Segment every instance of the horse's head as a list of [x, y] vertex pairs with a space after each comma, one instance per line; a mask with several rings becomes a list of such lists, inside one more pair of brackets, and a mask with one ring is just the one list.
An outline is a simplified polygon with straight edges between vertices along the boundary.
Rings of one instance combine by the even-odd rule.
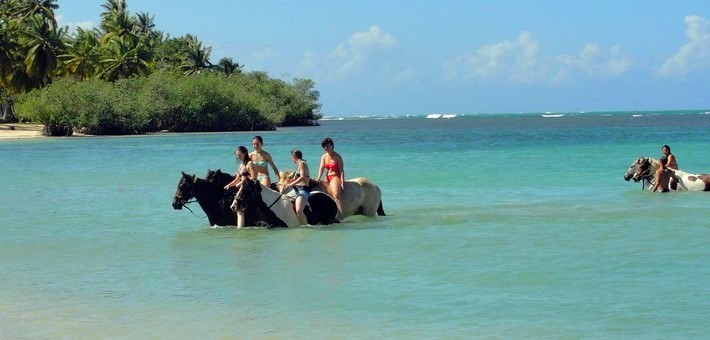
[[207, 174], [204, 179], [209, 183], [214, 184], [219, 187], [223, 187], [234, 180], [233, 176], [227, 173], [222, 172], [220, 168], [216, 170], [208, 170]]
[[284, 183], [290, 179], [293, 174], [294, 171], [288, 170], [284, 171], [280, 171], [279, 174], [279, 180], [277, 186], [277, 188], [279, 192], [283, 189]]
[[651, 176], [651, 160], [645, 157], [641, 157], [632, 162], [629, 168], [624, 176], [624, 180], [628, 181], [632, 179], [637, 182]]
[[256, 200], [263, 201], [261, 197], [261, 192], [262, 190], [260, 182], [256, 180], [245, 179], [242, 182], [241, 186], [234, 199], [239, 203], [239, 208], [244, 208], [252, 202]]
[[193, 189], [196, 179], [194, 175], [189, 175], [183, 172], [182, 171], [182, 176], [175, 193], [173, 198], [172, 205], [174, 209], [179, 210], [188, 203], [188, 201], [194, 197]]

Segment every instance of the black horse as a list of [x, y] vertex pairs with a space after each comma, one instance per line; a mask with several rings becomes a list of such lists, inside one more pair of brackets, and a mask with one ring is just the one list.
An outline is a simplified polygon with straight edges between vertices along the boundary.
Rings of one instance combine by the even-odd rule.
[[[194, 199], [196, 200], [206, 215], [211, 226], [217, 225], [222, 226], [233, 225], [237, 225], [237, 220], [236, 213], [229, 208], [235, 195], [235, 189], [224, 190], [223, 186], [219, 186], [198, 177], [182, 172], [182, 176], [178, 184], [177, 189], [172, 201], [172, 205], [175, 210], [180, 210]], [[245, 224], [252, 226], [280, 226], [264, 224], [265, 221], [274, 219], [262, 215], [258, 209], [248, 209], [245, 213]]]

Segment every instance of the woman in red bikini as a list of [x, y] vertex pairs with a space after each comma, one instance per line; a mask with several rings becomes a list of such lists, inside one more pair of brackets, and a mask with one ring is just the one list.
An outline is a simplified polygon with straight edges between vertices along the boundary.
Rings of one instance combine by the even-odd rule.
[[334, 144], [332, 138], [325, 138], [321, 144], [325, 152], [321, 159], [317, 180], [319, 182], [324, 172], [326, 173], [326, 181], [329, 185], [332, 196], [336, 203], [338, 211], [337, 219], [342, 219], [343, 215], [341, 201], [341, 195], [344, 188], [344, 165], [342, 157], [338, 153], [334, 151]]

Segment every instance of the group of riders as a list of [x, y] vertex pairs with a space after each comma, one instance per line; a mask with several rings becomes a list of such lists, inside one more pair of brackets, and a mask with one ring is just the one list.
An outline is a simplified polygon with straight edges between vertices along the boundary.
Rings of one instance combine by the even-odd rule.
[[[235, 150], [238, 166], [234, 180], [223, 187], [226, 190], [234, 186], [238, 191], [244, 180], [257, 180], [266, 187], [273, 188], [275, 183], [272, 179], [269, 172], [269, 166], [273, 169], [276, 182], [279, 182], [279, 172], [270, 154], [263, 149], [264, 142], [262, 136], [255, 136], [252, 141], [253, 150], [250, 154], [245, 146], [240, 146]], [[325, 138], [321, 143], [324, 153], [321, 158], [317, 176], [314, 180], [319, 181], [324, 174], [330, 193], [336, 204], [338, 210], [336, 219], [341, 220], [343, 216], [341, 197], [344, 187], [344, 165], [342, 157], [334, 149], [334, 141], [330, 138]], [[306, 224], [306, 218], [304, 212], [310, 193], [311, 174], [307, 163], [303, 158], [302, 152], [296, 148], [290, 151], [291, 159], [296, 166], [296, 170], [283, 182], [280, 190], [283, 194], [292, 189], [296, 192], [294, 207], [297, 215], [302, 224]], [[237, 213], [239, 227], [243, 226], [244, 217], [243, 212], [238, 209], [236, 197], [230, 208]]]

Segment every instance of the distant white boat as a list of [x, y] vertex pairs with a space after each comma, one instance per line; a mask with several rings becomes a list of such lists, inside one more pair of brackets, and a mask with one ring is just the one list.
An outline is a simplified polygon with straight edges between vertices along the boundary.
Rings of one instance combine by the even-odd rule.
[[456, 114], [446, 114], [442, 115], [442, 118], [446, 118], [448, 119], [457, 117], [456, 116]]
[[430, 114], [425, 117], [427, 118], [433, 119], [440, 118], [443, 116], [441, 114]]
[[547, 114], [542, 114], [542, 117], [549, 118], [556, 118], [564, 116], [564, 114], [557, 114], [545, 113]]

